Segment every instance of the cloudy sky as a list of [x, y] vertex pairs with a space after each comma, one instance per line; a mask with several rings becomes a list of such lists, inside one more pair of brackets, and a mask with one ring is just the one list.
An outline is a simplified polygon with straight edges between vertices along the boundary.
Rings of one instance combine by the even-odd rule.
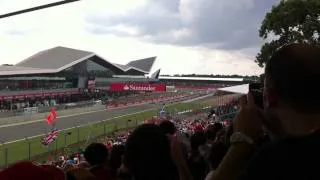
[[[153, 69], [162, 68], [162, 74], [184, 74], [188, 73], [209, 74], [258, 74], [263, 71], [254, 63], [254, 59], [262, 43], [258, 36], [258, 30], [264, 16], [278, 0], [116, 0], [82, 0], [82, 1], [26, 14], [0, 19], [0, 40], [1, 64], [7, 63], [14, 64], [39, 51], [57, 46], [62, 46], [92, 51], [112, 62], [121, 63], [126, 63], [131, 60], [152, 56], [158, 57]], [[0, 0], [0, 14], [57, 1], [59, 0], [18, 0]]]

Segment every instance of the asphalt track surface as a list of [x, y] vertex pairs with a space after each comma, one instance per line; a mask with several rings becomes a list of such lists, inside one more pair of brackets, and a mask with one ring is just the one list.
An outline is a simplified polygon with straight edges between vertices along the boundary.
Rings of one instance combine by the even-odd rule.
[[[67, 116], [58, 118], [57, 120], [56, 127], [59, 129], [65, 129], [73, 127], [100, 121], [109, 119], [129, 114], [132, 114], [137, 112], [159, 107], [159, 105], [155, 104], [144, 104], [146, 105], [133, 106], [121, 109], [108, 110], [96, 111], [88, 113]], [[42, 134], [45, 134], [49, 128], [45, 121], [40, 122], [35, 122], [31, 123], [5, 127], [0, 127], [0, 142], [6, 142]]]

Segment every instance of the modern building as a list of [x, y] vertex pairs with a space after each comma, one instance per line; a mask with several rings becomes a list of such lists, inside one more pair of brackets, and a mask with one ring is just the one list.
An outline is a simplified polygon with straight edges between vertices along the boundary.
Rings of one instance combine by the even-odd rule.
[[107, 89], [111, 82], [136, 81], [148, 81], [147, 75], [150, 71], [157, 57], [151, 57], [132, 61], [125, 65], [113, 63], [92, 52], [64, 47], [55, 47], [37, 53], [15, 65], [4, 65], [0, 66], [0, 109], [4, 106], [12, 108], [13, 104], [24, 102], [32, 103], [41, 102], [45, 100], [52, 100], [60, 102], [66, 102], [81, 99], [83, 94], [91, 92], [100, 92]]

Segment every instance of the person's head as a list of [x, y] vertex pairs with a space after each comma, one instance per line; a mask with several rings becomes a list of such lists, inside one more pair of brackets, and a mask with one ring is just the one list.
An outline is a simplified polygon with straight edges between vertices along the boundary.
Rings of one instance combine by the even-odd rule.
[[108, 150], [106, 146], [104, 144], [100, 143], [92, 143], [86, 148], [84, 152], [84, 156], [87, 162], [92, 166], [99, 165], [103, 165], [107, 164], [108, 160]]
[[191, 150], [194, 152], [192, 153], [197, 153], [195, 154], [199, 153], [199, 147], [205, 144], [206, 142], [206, 137], [204, 133], [205, 132], [197, 132], [193, 134], [190, 138]]
[[176, 133], [176, 129], [175, 125], [170, 121], [166, 120], [164, 121], [162, 121], [159, 125], [161, 129], [162, 129], [165, 134], [174, 135]]
[[214, 141], [216, 138], [217, 131], [218, 133], [223, 127], [224, 126], [220, 123], [215, 123], [213, 124], [208, 126], [205, 133], [207, 140], [212, 141]]
[[177, 179], [177, 174], [176, 167], [173, 162], [171, 156], [171, 152], [170, 143], [169, 139], [159, 126], [151, 124], [144, 124], [137, 127], [129, 137], [126, 143], [124, 157], [124, 166], [129, 170], [136, 180], [159, 179], [169, 179], [167, 180]]
[[[314, 120], [319, 118], [320, 110], [320, 90], [319, 86], [320, 80], [320, 48], [312, 45], [304, 44], [291, 44], [283, 47], [276, 51], [266, 64], [265, 71], [264, 100], [264, 106], [269, 117], [267, 122], [272, 129], [278, 133], [292, 134], [296, 134], [296, 135], [304, 133], [320, 122]], [[278, 119], [278, 123], [273, 120]]]
[[125, 147], [124, 145], [114, 145], [112, 148], [110, 156], [109, 165], [111, 169], [116, 170], [119, 168], [120, 168], [122, 161], [122, 157], [124, 153]]

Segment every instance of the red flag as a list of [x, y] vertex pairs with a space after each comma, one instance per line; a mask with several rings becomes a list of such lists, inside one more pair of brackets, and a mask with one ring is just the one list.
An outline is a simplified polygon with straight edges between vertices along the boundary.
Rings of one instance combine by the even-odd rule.
[[55, 119], [56, 119], [57, 115], [56, 110], [53, 108], [47, 117], [47, 123], [48, 125], [52, 125], [53, 124]]
[[49, 125], [53, 124], [54, 118], [54, 116], [52, 112], [51, 111], [47, 117], [47, 124]]

